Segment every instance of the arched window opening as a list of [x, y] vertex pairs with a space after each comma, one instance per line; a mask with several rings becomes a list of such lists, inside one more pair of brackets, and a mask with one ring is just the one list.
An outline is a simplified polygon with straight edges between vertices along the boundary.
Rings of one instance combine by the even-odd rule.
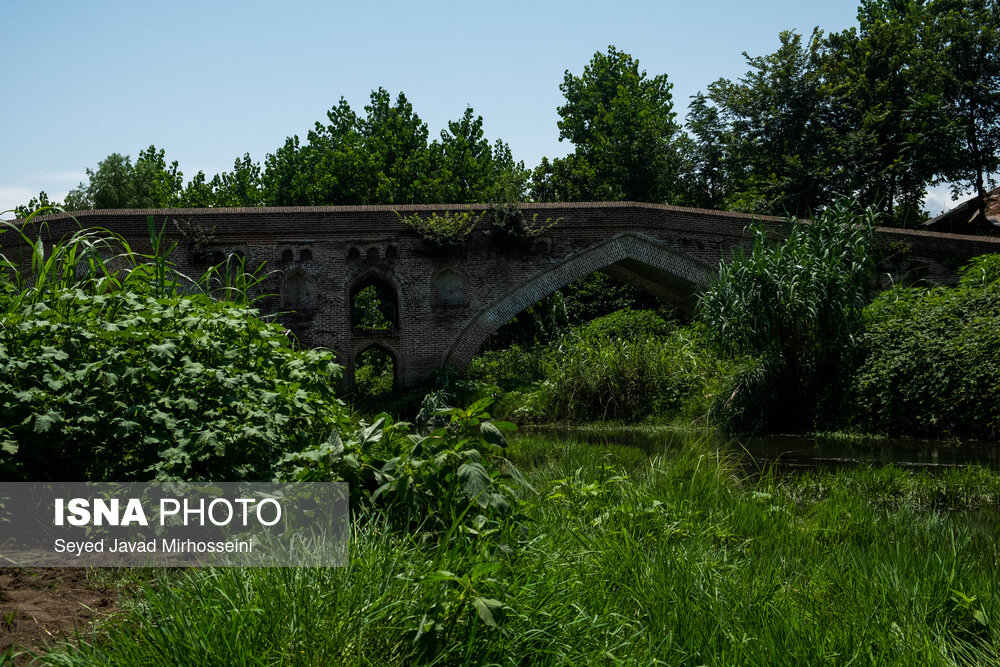
[[434, 290], [435, 298], [438, 304], [448, 306], [459, 306], [465, 304], [464, 286], [461, 278], [458, 273], [451, 269], [448, 269], [438, 275], [435, 281]]
[[311, 261], [313, 257], [312, 251], [309, 248], [301, 250], [300, 256], [300, 262], [306, 262]]
[[292, 262], [294, 257], [292, 249], [286, 249], [282, 251], [281, 258], [282, 263], [287, 264]]
[[376, 246], [368, 249], [367, 254], [367, 259], [372, 260], [379, 260], [379, 250]]
[[348, 253], [348, 260], [360, 260], [361, 256], [360, 250], [356, 247], [351, 247]]
[[351, 300], [351, 319], [352, 327], [367, 330], [390, 330], [398, 327], [398, 303], [395, 289], [383, 280], [372, 278], [356, 286], [353, 292]]
[[375, 396], [391, 392], [395, 386], [396, 366], [395, 361], [390, 353], [380, 347], [370, 347], [359, 354], [355, 361], [354, 381], [356, 391], [362, 396]]
[[312, 280], [302, 273], [295, 273], [286, 279], [284, 287], [284, 303], [285, 307], [298, 310], [313, 308], [315, 296], [315, 286]]

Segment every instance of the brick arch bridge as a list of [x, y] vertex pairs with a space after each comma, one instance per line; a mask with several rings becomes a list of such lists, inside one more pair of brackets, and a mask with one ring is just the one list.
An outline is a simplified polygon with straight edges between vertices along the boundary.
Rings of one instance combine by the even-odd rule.
[[[64, 215], [47, 216], [49, 236], [58, 237], [77, 227], [104, 227], [125, 237], [135, 249], [148, 249], [147, 215], [166, 228], [167, 241], [179, 243], [174, 259], [184, 273], [196, 274], [228, 253], [241, 252], [252, 267], [264, 262], [273, 272], [264, 287], [269, 296], [260, 303], [261, 311], [275, 313], [306, 345], [333, 348], [351, 383], [357, 356], [370, 348], [384, 349], [394, 360], [399, 384], [416, 382], [448, 364], [464, 367], [492, 332], [528, 306], [578, 278], [603, 270], [686, 310], [692, 309], [696, 289], [708, 285], [720, 260], [737, 247], [749, 248], [750, 240], [744, 228], [755, 219], [744, 214], [629, 202], [524, 204], [523, 213], [560, 221], [527, 247], [510, 247], [493, 240], [485, 221], [480, 222], [462, 249], [446, 253], [427, 246], [397, 215], [468, 210], [464, 205], [378, 206], [87, 211], [75, 213], [76, 222]], [[972, 256], [1000, 250], [1000, 239], [909, 230], [880, 229], [877, 238], [881, 251], [880, 272], [899, 282], [921, 278], [945, 284], [955, 283], [955, 270]], [[357, 292], [371, 285], [383, 299], [384, 316], [394, 324], [387, 330], [366, 330], [352, 322], [352, 301]], [[192, 228], [208, 235], [210, 242], [196, 247], [190, 242]], [[780, 235], [782, 227], [778, 218], [756, 217]], [[2, 243], [14, 235], [1, 235]]]

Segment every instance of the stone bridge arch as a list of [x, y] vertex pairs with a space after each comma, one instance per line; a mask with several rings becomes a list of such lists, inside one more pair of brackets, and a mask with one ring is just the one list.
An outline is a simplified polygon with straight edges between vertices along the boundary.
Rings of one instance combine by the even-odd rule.
[[687, 312], [693, 311], [696, 289], [708, 286], [715, 272], [710, 266], [672, 249], [662, 243], [642, 233], [620, 233], [604, 242], [589, 247], [567, 258], [557, 265], [537, 273], [480, 309], [460, 330], [451, 343], [444, 357], [445, 364], [464, 368], [491, 334], [525, 308], [571, 283], [598, 271], [603, 271], [641, 288]]

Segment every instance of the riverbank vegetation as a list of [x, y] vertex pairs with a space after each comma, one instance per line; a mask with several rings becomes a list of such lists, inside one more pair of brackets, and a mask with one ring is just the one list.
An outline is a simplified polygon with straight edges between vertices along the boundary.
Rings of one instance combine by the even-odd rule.
[[[70, 207], [298, 205], [439, 202], [493, 204], [448, 217], [447, 247], [488, 211], [493, 238], [514, 253], [556, 221], [525, 218], [516, 205], [528, 192], [535, 201], [629, 198], [768, 213], [808, 214], [814, 222], [789, 220], [783, 240], [752, 227], [753, 249], [726, 262], [694, 314], [684, 315], [603, 275], [591, 276], [540, 302], [496, 333], [465, 373], [410, 392], [407, 411], [385, 410], [396, 397], [390, 359], [365, 361], [355, 378], [370, 400], [346, 405], [332, 352], [299, 349], [288, 333], [252, 307], [261, 275], [232, 256], [194, 279], [177, 274], [154, 226], [147, 255], [103, 230], [86, 230], [48, 247], [28, 227], [5, 227], [0, 265], [0, 475], [5, 479], [346, 481], [351, 489], [351, 561], [344, 569], [209, 569], [113, 575], [129, 581], [122, 611], [109, 622], [38, 654], [38, 664], [863, 664], [1000, 665], [996, 513], [1000, 487], [996, 473], [979, 467], [915, 474], [889, 466], [783, 476], [770, 467], [745, 469], [729, 448], [701, 437], [663, 452], [524, 436], [511, 439], [516, 423], [597, 421], [694, 425], [724, 433], [829, 430], [959, 438], [996, 438], [1000, 424], [1000, 258], [986, 255], [964, 267], [957, 287], [903, 286], [873, 293], [872, 225], [915, 223], [926, 184], [947, 178], [984, 190], [984, 174], [995, 170], [1000, 99], [996, 59], [971, 57], [1000, 51], [997, 2], [864, 3], [857, 32], [782, 36], [775, 54], [748, 58], [749, 73], [737, 82], [718, 80], [694, 101], [682, 135], [665, 74], [648, 77], [631, 56], [612, 47], [563, 80], [559, 130], [575, 150], [528, 172], [501, 140], [490, 144], [471, 108], [434, 142], [407, 100], [378, 88], [361, 116], [343, 101], [302, 141], [292, 136], [260, 165], [244, 155], [228, 173], [185, 181], [161, 149], [107, 157], [71, 197]], [[377, 331], [391, 320], [374, 286], [355, 302], [355, 321]]]
[[652, 455], [631, 448], [525, 438], [508, 447], [507, 456], [523, 471], [526, 483], [515, 485], [517, 510], [484, 531], [468, 525], [467, 517], [443, 515], [446, 522], [401, 532], [384, 516], [360, 513], [355, 518], [349, 566], [336, 569], [219, 569], [153, 573], [116, 621], [40, 657], [41, 665], [206, 664], [593, 664], [842, 664], [851, 663], [954, 665], [994, 664], [1000, 657], [994, 620], [1000, 612], [993, 529], [976, 521], [977, 508], [995, 506], [1000, 490], [995, 474], [975, 468], [934, 476], [884, 468], [748, 480], [731, 458], [703, 442]]
[[529, 343], [484, 350], [469, 366], [467, 378], [454, 386], [460, 401], [492, 396], [501, 415], [522, 422], [624, 421], [706, 425], [731, 433], [862, 431], [883, 435], [982, 439], [995, 437], [999, 425], [994, 388], [1000, 385], [1000, 346], [995, 336], [1000, 315], [1000, 273], [995, 255], [978, 257], [963, 268], [957, 287], [895, 287], [879, 295], [872, 291], [876, 214], [841, 201], [810, 222], [788, 221], [786, 239], [772, 239], [762, 227], [752, 228], [753, 248], [722, 264], [717, 282], [703, 293], [694, 319], [685, 324], [652, 311], [626, 308]]
[[[666, 415], [703, 423], [733, 396], [734, 381], [749, 392], [775, 389], [744, 380], [773, 349], [721, 344], [712, 320], [680, 322], [667, 311], [620, 310], [564, 328], [551, 340], [484, 353], [450, 391], [494, 392], [461, 409], [447, 393], [432, 393], [412, 425], [383, 414], [361, 420], [333, 395], [337, 369], [327, 353], [297, 350], [278, 327], [260, 320], [252, 310], [253, 275], [219, 266], [193, 281], [173, 272], [167, 247], [143, 256], [115, 239], [85, 231], [47, 250], [26, 235], [19, 246], [33, 253], [29, 267], [3, 265], [3, 473], [6, 479], [48, 479], [69, 472], [89, 478], [347, 481], [352, 492], [351, 563], [340, 569], [209, 569], [122, 575], [128, 593], [113, 621], [38, 654], [38, 664], [369, 663], [461, 664], [511, 661], [552, 664], [601, 661], [668, 664], [878, 661], [887, 664], [986, 664], [1000, 660], [1000, 641], [992, 624], [998, 609], [993, 515], [1000, 491], [996, 473], [979, 468], [915, 474], [888, 467], [780, 476], [771, 469], [744, 470], [733, 454], [702, 437], [664, 452], [522, 437], [510, 444], [506, 417], [633, 420]], [[752, 309], [769, 287], [753, 271], [798, 279], [803, 308], [776, 299], [769, 308], [788, 333], [777, 339], [800, 369], [834, 367], [848, 378], [838, 385], [854, 397], [866, 376], [896, 368], [864, 347], [867, 340], [891, 340], [910, 360], [934, 353], [934, 346], [907, 347], [908, 338], [926, 335], [913, 321], [950, 322], [962, 313], [963, 348], [991, 359], [990, 319], [996, 312], [996, 258], [981, 258], [968, 266], [957, 289], [897, 288], [864, 307], [850, 281], [868, 269], [841, 265], [858, 251], [870, 227], [832, 214], [804, 228], [792, 247], [759, 236], [752, 254], [733, 261], [743, 286], [720, 280], [732, 299]], [[816, 340], [816, 326], [849, 322], [830, 339], [858, 349], [814, 352], [794, 339]], [[103, 372], [117, 377], [99, 397], [82, 386]], [[716, 306], [734, 322], [749, 322], [721, 296]]]

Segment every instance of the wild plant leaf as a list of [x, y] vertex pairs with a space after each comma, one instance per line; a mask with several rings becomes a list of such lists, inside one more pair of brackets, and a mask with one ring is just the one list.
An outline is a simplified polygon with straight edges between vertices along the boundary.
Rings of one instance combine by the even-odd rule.
[[468, 495], [473, 498], [477, 498], [490, 488], [492, 481], [490, 476], [481, 463], [473, 462], [467, 462], [459, 466], [457, 472], [458, 478], [463, 488]]
[[484, 440], [491, 445], [504, 448], [507, 447], [507, 441], [503, 433], [491, 422], [485, 421], [480, 424], [480, 433]]
[[502, 610], [503, 605], [500, 601], [490, 598], [477, 597], [473, 598], [472, 603], [480, 619], [489, 627], [497, 627], [497, 622], [494, 615]]
[[54, 424], [58, 423], [64, 420], [63, 417], [60, 413], [53, 411], [49, 411], [44, 414], [37, 417], [34, 424], [34, 432], [39, 434], [48, 432]]

